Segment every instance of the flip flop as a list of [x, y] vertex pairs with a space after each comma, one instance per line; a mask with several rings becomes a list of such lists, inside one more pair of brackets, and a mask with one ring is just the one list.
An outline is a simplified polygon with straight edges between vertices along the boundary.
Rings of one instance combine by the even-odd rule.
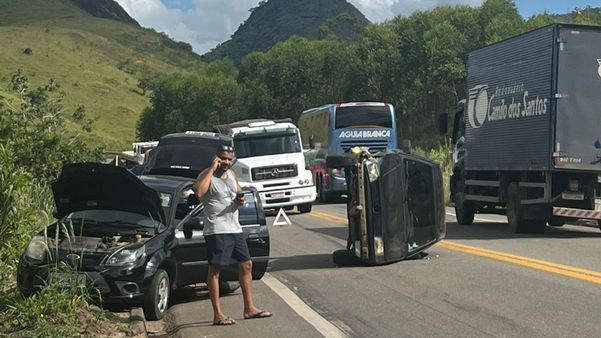
[[254, 319], [267, 318], [272, 316], [273, 314], [267, 311], [261, 311], [253, 315], [244, 315], [244, 319]]
[[213, 321], [213, 325], [220, 326], [224, 326], [231, 325], [235, 324], [235, 320], [230, 317], [227, 316], [222, 319], [217, 321]]

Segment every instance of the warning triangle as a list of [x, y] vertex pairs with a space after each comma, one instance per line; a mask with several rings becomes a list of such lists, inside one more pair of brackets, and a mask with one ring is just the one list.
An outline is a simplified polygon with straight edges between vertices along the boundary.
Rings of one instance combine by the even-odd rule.
[[[290, 225], [291, 223], [290, 219], [289, 218], [286, 214], [283, 208], [280, 208], [278, 213], [273, 223], [274, 226]], [[283, 219], [285, 220], [280, 220], [281, 217], [285, 218]]]

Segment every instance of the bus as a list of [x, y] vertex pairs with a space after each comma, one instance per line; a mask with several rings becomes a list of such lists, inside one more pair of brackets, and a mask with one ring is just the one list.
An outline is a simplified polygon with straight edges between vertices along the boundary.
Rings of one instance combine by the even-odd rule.
[[379, 102], [348, 102], [350, 103], [329, 104], [303, 111], [300, 116], [297, 124], [301, 132], [304, 148], [308, 149], [305, 153], [306, 166], [310, 169], [316, 188], [319, 201], [325, 203], [339, 199], [342, 194], [346, 194], [347, 189], [345, 176], [343, 170], [332, 168], [327, 168], [325, 159], [329, 155], [342, 155], [354, 146], [367, 147], [371, 153], [389, 149], [397, 149], [396, 117], [394, 107], [390, 104]]

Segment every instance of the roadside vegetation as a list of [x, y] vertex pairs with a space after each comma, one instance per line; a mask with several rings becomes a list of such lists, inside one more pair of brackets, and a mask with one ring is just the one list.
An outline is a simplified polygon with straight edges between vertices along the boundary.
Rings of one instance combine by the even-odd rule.
[[0, 327], [0, 335], [39, 336], [55, 336], [59, 337], [88, 336], [118, 332], [118, 327], [108, 321], [104, 311], [91, 305], [90, 291], [76, 286], [49, 284], [39, 292], [30, 297], [23, 297], [16, 288], [16, 271], [20, 256], [25, 249], [32, 236], [50, 222], [53, 203], [49, 183], [57, 177], [64, 163], [83, 161], [98, 161], [102, 149], [88, 147], [81, 137], [64, 135], [66, 117], [78, 122], [81, 134], [89, 133], [92, 124], [81, 107], [72, 111], [65, 110], [62, 104], [64, 97], [57, 82], [51, 79], [43, 86], [31, 87], [26, 74], [22, 70], [11, 74], [9, 85], [2, 85], [8, 94], [0, 95], [0, 239]]

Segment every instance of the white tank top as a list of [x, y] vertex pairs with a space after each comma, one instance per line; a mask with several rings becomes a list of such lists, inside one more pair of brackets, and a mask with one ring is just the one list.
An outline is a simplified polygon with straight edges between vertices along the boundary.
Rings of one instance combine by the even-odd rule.
[[203, 231], [205, 236], [216, 234], [243, 233], [238, 217], [238, 206], [234, 200], [236, 196], [237, 188], [237, 183], [233, 176], [228, 171], [227, 178], [224, 179], [213, 176], [211, 178], [211, 183], [207, 193], [203, 196], [202, 201], [204, 205], [204, 212], [205, 218]]

